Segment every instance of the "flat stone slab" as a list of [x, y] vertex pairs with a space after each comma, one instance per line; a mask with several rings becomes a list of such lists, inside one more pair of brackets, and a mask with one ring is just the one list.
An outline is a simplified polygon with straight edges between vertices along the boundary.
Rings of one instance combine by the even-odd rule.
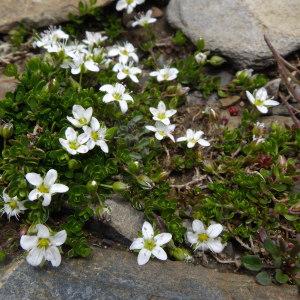
[[40, 268], [33, 268], [25, 262], [17, 263], [17, 266], [9, 267], [3, 277], [0, 269], [0, 300], [8, 300], [71, 299], [118, 299], [127, 300], [136, 299], [140, 300], [149, 299], [182, 299], [187, 300], [192, 299], [202, 300], [234, 299], [245, 300], [253, 299], [257, 300], [262, 299], [287, 299], [292, 300], [297, 299], [297, 287], [285, 286], [261, 286], [255, 283], [252, 277], [228, 273], [220, 273], [214, 270], [181, 262], [175, 262], [171, 261], [161, 262], [153, 260], [143, 267], [138, 267], [135, 255], [126, 251], [96, 248], [91, 259], [80, 259], [64, 260], [61, 266], [57, 268], [46, 267]]
[[253, 67], [265, 67], [272, 63], [272, 55], [264, 41], [264, 34], [268, 35], [271, 41], [281, 54], [286, 55], [292, 52], [300, 49], [300, 0], [294, 0], [213, 0], [171, 0], [168, 7], [167, 12], [168, 20], [171, 25], [180, 29], [195, 43], [201, 37], [205, 39], [208, 49], [213, 50], [220, 53], [231, 60], [238, 68]]
[[[7, 32], [14, 27], [17, 23], [22, 22], [35, 25], [39, 27], [45, 26], [62, 22], [67, 20], [69, 13], [77, 13], [79, 0], [0, 0], [0, 32]], [[98, 6], [103, 6], [111, 2], [113, 0], [98, 0], [97, 3]]]

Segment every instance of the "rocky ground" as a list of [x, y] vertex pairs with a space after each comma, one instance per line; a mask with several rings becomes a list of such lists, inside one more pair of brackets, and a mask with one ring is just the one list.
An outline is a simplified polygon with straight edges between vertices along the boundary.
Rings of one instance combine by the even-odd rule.
[[[252, 276], [224, 273], [197, 265], [168, 261], [162, 266], [161, 262], [152, 262], [142, 269], [136, 265], [136, 257], [126, 251], [123, 246], [127, 246], [141, 227], [144, 215], [119, 199], [111, 199], [107, 203], [111, 209], [111, 218], [100, 224], [96, 220], [89, 225], [94, 235], [90, 238], [99, 247], [95, 247], [92, 258], [83, 260], [66, 260], [59, 269], [35, 269], [25, 263], [20, 255], [20, 259], [0, 267], [0, 299], [155, 299], [297, 299], [297, 289], [291, 286], [279, 287], [274, 286], [266, 287], [258, 286]], [[263, 40], [263, 34], [268, 34], [281, 53], [286, 55], [300, 49], [300, 29], [298, 19], [300, 11], [299, 1], [293, 0], [247, 1], [213, 1], [191, 0], [182, 1], [171, 0], [166, 12], [158, 11], [163, 17], [161, 23], [166, 27], [166, 18], [173, 27], [181, 29], [191, 40], [195, 41], [204, 36], [209, 48], [225, 56], [231, 63], [217, 73], [221, 78], [221, 84], [225, 86], [231, 81], [235, 73], [235, 68], [250, 67], [265, 68], [271, 64], [271, 54]], [[9, 62], [17, 61], [21, 69], [25, 59], [33, 54], [29, 47], [17, 51], [11, 48], [7, 41], [5, 34], [21, 21], [34, 26], [41, 26], [66, 21], [69, 12], [76, 12], [77, 0], [59, 1], [54, 0], [44, 1], [10, 1], [0, 0], [1, 9], [0, 16], [0, 31], [4, 40], [0, 43], [0, 66], [4, 67]], [[240, 125], [241, 117], [231, 115], [228, 108], [234, 106], [241, 110], [245, 104], [237, 96], [219, 99], [217, 95], [212, 95], [207, 101], [200, 92], [190, 91], [187, 97], [187, 105], [191, 107], [204, 104], [220, 111], [221, 115], [228, 120], [228, 128], [235, 128]], [[275, 121], [292, 127], [293, 122], [285, 106], [281, 104], [268, 115], [260, 119], [267, 125]], [[4, 97], [5, 93], [14, 90], [17, 81], [0, 74], [0, 98]], [[274, 77], [267, 87], [271, 95], [277, 96], [281, 80], [272, 67], [266, 71]], [[98, 0], [98, 5], [105, 5], [112, 1]], [[294, 55], [293, 60], [299, 63], [298, 56]], [[295, 104], [295, 108], [300, 110], [299, 104]], [[228, 19], [228, 15], [235, 16]]]

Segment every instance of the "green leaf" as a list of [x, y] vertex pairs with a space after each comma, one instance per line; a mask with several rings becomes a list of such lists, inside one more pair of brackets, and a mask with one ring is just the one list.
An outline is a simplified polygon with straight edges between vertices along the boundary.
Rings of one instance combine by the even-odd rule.
[[196, 46], [198, 51], [203, 51], [205, 47], [205, 40], [202, 38], [201, 38], [197, 41]]
[[245, 268], [246, 268], [252, 271], [259, 271], [261, 270], [263, 266], [261, 261], [259, 257], [254, 255], [247, 255], [242, 257], [242, 262]]
[[288, 282], [289, 280], [289, 276], [283, 273], [281, 269], [276, 269], [275, 278], [277, 282], [283, 284]]
[[264, 242], [264, 246], [265, 248], [273, 257], [280, 256], [280, 248], [270, 239], [266, 239]]
[[261, 272], [256, 275], [256, 280], [259, 284], [264, 285], [270, 285], [271, 283], [271, 278], [269, 274], [265, 271], [263, 271]]

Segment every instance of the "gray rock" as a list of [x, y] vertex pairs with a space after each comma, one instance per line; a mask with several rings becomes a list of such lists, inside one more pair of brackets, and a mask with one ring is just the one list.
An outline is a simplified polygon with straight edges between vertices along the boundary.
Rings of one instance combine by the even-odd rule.
[[140, 211], [133, 208], [130, 203], [123, 199], [114, 197], [116, 198], [106, 200], [106, 204], [110, 211], [108, 218], [104, 218], [100, 220], [95, 220], [90, 224], [90, 228], [95, 231], [99, 233], [104, 237], [120, 242], [124, 244], [129, 245], [132, 240], [136, 238], [138, 233], [141, 229], [144, 221], [144, 214]]
[[[290, 116], [290, 114], [288, 110], [284, 104], [283, 103], [279, 105], [272, 108], [272, 114], [275, 115], [286, 116]], [[299, 103], [296, 103], [292, 104], [293, 107], [300, 111], [300, 105]]]
[[269, 95], [275, 97], [279, 96], [278, 95], [279, 90], [281, 82], [281, 78], [277, 78], [275, 79], [274, 79], [268, 82], [265, 86], [265, 87], [267, 90]]
[[[14, 27], [17, 23], [21, 22], [26, 23], [32, 25], [36, 25], [40, 27], [58, 23], [68, 20], [69, 13], [78, 13], [78, 0], [17, 0], [0, 0], [0, 32], [7, 32]], [[98, 0], [97, 3], [98, 6], [103, 6], [111, 2], [111, 0]]]
[[0, 100], [2, 100], [5, 96], [7, 92], [11, 92], [15, 91], [18, 82], [15, 78], [4, 76], [6, 75], [0, 75]]
[[225, 98], [220, 99], [220, 102], [223, 108], [226, 108], [231, 106], [234, 105], [239, 102], [241, 98], [239, 98], [241, 97], [236, 95], [234, 96], [233, 96]]
[[300, 28], [299, 24], [300, 6], [300, 0], [271, 0], [267, 1], [257, 0], [209, 0], [171, 0], [167, 10], [168, 19], [171, 25], [182, 30], [194, 43], [201, 37], [205, 39], [207, 48], [223, 55], [234, 63], [236, 67], [241, 68], [251, 67], [262, 68], [272, 63], [272, 55], [264, 41], [263, 35], [267, 34], [275, 47], [281, 54], [286, 55], [300, 49]]
[[292, 127], [294, 124], [293, 120], [289, 117], [285, 116], [265, 116], [260, 118], [260, 122], [262, 122], [269, 126], [273, 123], [276, 122], [281, 125], [284, 126]]
[[103, 249], [96, 248], [91, 259], [80, 259], [64, 260], [61, 266], [57, 268], [53, 268], [46, 266], [42, 268], [33, 268], [25, 262], [21, 263], [18, 267], [6, 272], [5, 279], [0, 272], [0, 300], [24, 300], [79, 299], [117, 299], [128, 300], [135, 299], [139, 300], [158, 299], [183, 299], [187, 300], [194, 299], [212, 300], [225, 299], [253, 300], [270, 299], [287, 299], [291, 300], [298, 299], [296, 287], [286, 285], [276, 286], [261, 286], [255, 283], [254, 277], [219, 272], [215, 270], [180, 262], [169, 261], [163, 262], [155, 260], [151, 261], [145, 266], [141, 267], [137, 265], [135, 254], [119, 250]]
[[187, 104], [188, 106], [201, 105], [205, 105], [206, 101], [203, 96], [201, 92], [197, 91], [192, 91], [194, 92], [189, 93], [186, 97]]

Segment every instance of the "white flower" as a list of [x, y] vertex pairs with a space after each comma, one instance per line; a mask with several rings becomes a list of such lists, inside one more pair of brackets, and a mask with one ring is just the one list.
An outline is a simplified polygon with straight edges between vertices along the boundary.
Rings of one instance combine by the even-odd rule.
[[50, 204], [52, 195], [56, 194], [57, 193], [64, 193], [68, 191], [69, 189], [66, 185], [55, 183], [57, 179], [57, 171], [51, 168], [43, 179], [40, 174], [34, 173], [27, 173], [25, 177], [26, 177], [26, 179], [31, 185], [35, 186], [35, 189], [34, 189], [29, 193], [28, 198], [30, 201], [34, 201], [40, 197], [44, 197], [43, 198], [42, 206], [47, 206]]
[[69, 35], [64, 32], [59, 26], [59, 28], [50, 26], [49, 29], [41, 33], [40, 36], [33, 44], [34, 47], [44, 48], [49, 52], [59, 52], [62, 48], [60, 43], [62, 42], [63, 44], [68, 40], [69, 36]]
[[191, 129], [188, 129], [186, 132], [186, 136], [178, 138], [176, 142], [180, 142], [187, 141], [187, 147], [189, 148], [193, 148], [197, 142], [200, 145], [205, 147], [210, 146], [210, 143], [204, 139], [202, 138], [201, 138], [204, 133], [203, 131], [195, 131]]
[[128, 77], [134, 82], [138, 83], [139, 81], [136, 75], [142, 73], [141, 69], [138, 68], [133, 66], [133, 65], [132, 61], [129, 65], [121, 64], [123, 63], [118, 63], [113, 67], [113, 71], [118, 73], [117, 76], [118, 80], [122, 80]]
[[118, 11], [120, 11], [126, 9], [128, 14], [132, 13], [135, 7], [140, 4], [144, 3], [145, 0], [120, 0], [117, 2], [116, 9]]
[[108, 93], [103, 97], [103, 101], [106, 103], [112, 102], [114, 101], [118, 102], [122, 112], [126, 113], [128, 109], [128, 103], [127, 105], [128, 100], [133, 102], [133, 98], [125, 91], [125, 86], [121, 84], [117, 83], [115, 85], [111, 85], [109, 84], [103, 85], [100, 89], [100, 91]]
[[148, 25], [148, 24], [155, 23], [157, 19], [156, 18], [152, 18], [152, 10], [148, 10], [146, 14], [144, 15], [140, 15], [140, 17], [138, 18], [134, 18], [137, 20], [132, 23], [132, 27], [140, 26], [144, 27]]
[[60, 66], [63, 68], [70, 68], [72, 74], [76, 75], [82, 72], [84, 73], [85, 72], [88, 70], [94, 72], [99, 72], [100, 70], [98, 63], [97, 63], [90, 57], [85, 54], [81, 53], [73, 57], [74, 58], [70, 61], [66, 61]]
[[3, 207], [0, 211], [2, 214], [6, 213], [9, 220], [10, 220], [11, 217], [15, 217], [18, 221], [19, 215], [21, 212], [22, 214], [25, 209], [26, 211], [26, 208], [24, 206], [24, 202], [26, 201], [19, 201], [17, 197], [17, 196], [11, 198], [8, 194], [5, 193], [5, 191], [4, 189], [2, 198], [4, 202], [4, 206]]
[[160, 101], [157, 108], [150, 107], [149, 109], [151, 113], [153, 116], [153, 120], [162, 122], [163, 123], [166, 125], [169, 125], [170, 123], [170, 122], [169, 118], [173, 116], [177, 111], [173, 109], [167, 110], [166, 111], [166, 107], [163, 101]]
[[50, 234], [49, 230], [46, 226], [41, 224], [38, 224], [35, 226], [37, 231], [37, 235], [23, 235], [20, 240], [20, 244], [22, 248], [28, 252], [26, 259], [29, 264], [33, 266], [38, 266], [46, 260], [51, 262], [52, 266], [56, 267], [61, 264], [61, 255], [58, 247], [65, 243], [67, 236], [67, 234], [65, 230], [60, 231], [54, 235]]
[[248, 91], [246, 91], [247, 96], [249, 100], [252, 104], [256, 106], [256, 107], [261, 113], [266, 114], [268, 111], [268, 107], [276, 106], [280, 104], [279, 102], [272, 100], [272, 98], [268, 98], [268, 94], [266, 89], [263, 87], [258, 90], [255, 90], [253, 94], [253, 95]]
[[263, 143], [265, 142], [265, 138], [260, 136], [258, 137], [254, 135], [253, 134], [253, 139], [252, 139], [256, 144]]
[[201, 52], [197, 53], [195, 56], [195, 61], [196, 59], [197, 63], [201, 64], [199, 63], [205, 63], [207, 60], [207, 55], [205, 53]]
[[265, 138], [263, 136], [264, 133], [266, 128], [265, 124], [260, 122], [256, 122], [253, 129], [253, 141], [257, 144], [265, 142]]
[[77, 41], [74, 41], [73, 43], [65, 47], [65, 51], [66, 55], [72, 58], [77, 58], [77, 57], [88, 53], [87, 45], [81, 43]]
[[161, 260], [167, 260], [167, 254], [161, 246], [168, 243], [172, 239], [172, 235], [169, 233], [161, 233], [155, 236], [154, 237], [154, 232], [152, 227], [149, 222], [144, 222], [142, 227], [142, 231], [143, 237], [134, 239], [134, 240], [130, 247], [130, 250], [140, 250], [138, 256], [137, 260], [139, 265], [143, 265], [147, 263], [152, 255]]
[[87, 153], [89, 149], [85, 143], [88, 141], [89, 137], [84, 133], [83, 133], [79, 135], [78, 134], [73, 128], [69, 127], [68, 127], [65, 132], [66, 139], [59, 138], [59, 141], [63, 148], [70, 153], [70, 154], [75, 155], [79, 153]]
[[157, 81], [159, 82], [164, 81], [171, 81], [177, 78], [177, 74], [180, 72], [175, 68], [166, 67], [157, 71], [154, 71], [150, 73], [150, 76], [155, 77], [157, 77]]
[[165, 137], [169, 137], [173, 142], [175, 142], [174, 135], [173, 137], [172, 133], [175, 129], [176, 125], [173, 124], [167, 125], [161, 122], [157, 122], [156, 121], [155, 126], [146, 126], [146, 129], [155, 132], [155, 137], [159, 140], [161, 140], [165, 138]]
[[92, 117], [93, 109], [92, 107], [85, 109], [80, 105], [73, 105], [72, 111], [74, 118], [67, 116], [68, 121], [74, 126], [80, 128], [84, 126], [89, 124]]
[[86, 39], [83, 39], [83, 43], [87, 44], [90, 47], [97, 46], [106, 40], [107, 40], [108, 37], [103, 35], [99, 32], [92, 32], [86, 31]]
[[90, 151], [91, 150], [96, 146], [96, 145], [100, 147], [103, 152], [108, 153], [108, 146], [105, 139], [106, 131], [107, 130], [105, 126], [100, 126], [99, 122], [96, 118], [92, 117], [90, 124], [90, 128], [89, 126], [84, 126], [83, 129], [85, 133], [85, 134], [89, 136], [89, 140], [87, 141], [87, 145]]
[[192, 231], [187, 231], [186, 237], [188, 242], [191, 244], [195, 247], [195, 251], [198, 250], [206, 251], [208, 249], [213, 252], [218, 253], [222, 252], [224, 248], [224, 245], [223, 245], [218, 237], [221, 233], [223, 230], [223, 226], [220, 224], [214, 224], [210, 225], [207, 229], [205, 229], [204, 224], [199, 220], [194, 220], [192, 224]]
[[137, 54], [135, 53], [136, 49], [134, 47], [131, 43], [126, 43], [122, 46], [123, 45], [117, 45], [111, 48], [108, 52], [108, 56], [111, 57], [119, 56], [119, 62], [126, 65], [130, 58], [137, 62], [139, 61]]

